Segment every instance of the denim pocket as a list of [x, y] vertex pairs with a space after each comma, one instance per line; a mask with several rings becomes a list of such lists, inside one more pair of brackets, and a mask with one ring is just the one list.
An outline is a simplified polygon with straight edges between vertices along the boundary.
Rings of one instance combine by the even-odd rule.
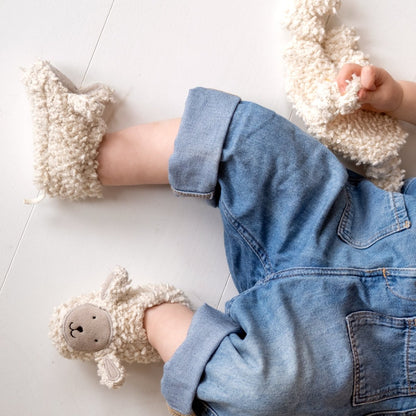
[[353, 356], [354, 387], [352, 404], [355, 406], [382, 401], [395, 397], [416, 395], [416, 317], [400, 318], [383, 315], [375, 312], [361, 311], [346, 316], [349, 335]]
[[353, 185], [349, 183], [346, 187], [346, 204], [338, 228], [338, 236], [345, 242], [356, 248], [364, 249], [369, 247], [381, 239], [410, 227], [410, 223], [405, 204], [404, 198], [402, 194], [383, 191], [367, 181], [363, 181], [358, 184]]

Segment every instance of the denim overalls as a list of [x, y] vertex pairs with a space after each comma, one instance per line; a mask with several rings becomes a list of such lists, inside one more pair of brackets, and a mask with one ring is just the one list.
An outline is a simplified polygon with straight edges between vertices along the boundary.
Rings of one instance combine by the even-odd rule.
[[225, 315], [205, 305], [195, 313], [187, 338], [164, 368], [162, 391], [173, 413], [222, 416], [321, 415], [416, 415], [416, 180], [407, 181], [401, 193], [388, 193], [344, 168], [330, 151], [296, 127], [273, 112], [225, 93], [198, 88], [190, 92], [170, 165], [170, 183], [177, 194], [205, 198], [220, 209], [224, 224], [225, 246], [231, 273], [240, 295], [228, 302]]

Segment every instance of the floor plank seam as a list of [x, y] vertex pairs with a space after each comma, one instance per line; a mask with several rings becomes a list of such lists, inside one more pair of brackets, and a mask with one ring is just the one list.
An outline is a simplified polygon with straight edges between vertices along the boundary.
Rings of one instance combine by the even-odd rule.
[[95, 45], [86, 69], [82, 78], [82, 80], [80, 84], [80, 88], [82, 88], [84, 84], [85, 80], [87, 76], [93, 60], [99, 44], [103, 33], [107, 25], [107, 23], [109, 19], [114, 6], [115, 0], [113, 0], [110, 7], [106, 17], [103, 25], [100, 31], [97, 41]]
[[11, 271], [19, 250], [24, 238], [30, 222], [33, 216], [36, 206], [32, 205], [31, 209], [21, 234], [18, 240], [18, 242], [12, 256], [9, 264], [6, 271], [2, 283], [1, 281], [0, 290], [0, 296], [1, 294]]
[[220, 296], [216, 306], [216, 309], [219, 309], [225, 295], [225, 293], [227, 289], [230, 282], [231, 276], [230, 272], [227, 277], [226, 283], [225, 284], [223, 288]]

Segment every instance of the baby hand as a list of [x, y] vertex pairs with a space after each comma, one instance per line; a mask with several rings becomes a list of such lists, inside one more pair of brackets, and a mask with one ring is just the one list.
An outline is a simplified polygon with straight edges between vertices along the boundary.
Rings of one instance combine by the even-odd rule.
[[355, 64], [347, 64], [342, 67], [336, 79], [341, 95], [346, 91], [347, 81], [351, 80], [353, 73], [361, 77], [361, 88], [358, 94], [359, 100], [363, 109], [378, 112], [393, 113], [401, 106], [403, 99], [403, 89], [400, 83], [393, 79], [389, 73], [384, 69], [373, 66], [362, 66]]

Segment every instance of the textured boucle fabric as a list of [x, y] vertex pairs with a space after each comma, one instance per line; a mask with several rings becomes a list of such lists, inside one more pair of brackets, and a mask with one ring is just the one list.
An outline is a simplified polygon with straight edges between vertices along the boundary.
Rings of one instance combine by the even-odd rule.
[[[125, 377], [125, 369], [121, 362], [132, 363], [149, 363], [161, 361], [159, 354], [150, 344], [143, 324], [145, 309], [164, 303], [180, 303], [189, 307], [188, 301], [183, 292], [167, 284], [157, 284], [132, 287], [127, 271], [123, 268], [117, 267], [109, 277], [100, 290], [72, 298], [55, 309], [49, 324], [50, 338], [60, 354], [67, 358], [85, 360], [94, 360], [97, 364], [100, 382], [110, 388], [117, 388], [123, 384]], [[99, 351], [93, 352], [76, 351], [68, 345], [64, 335], [64, 320], [70, 311], [81, 305], [93, 305], [107, 312], [111, 318], [112, 324], [112, 332], [111, 341], [107, 347]], [[118, 373], [117, 377], [109, 378], [106, 373], [109, 361]]]
[[65, 199], [76, 200], [84, 199], [88, 197], [102, 197], [102, 186], [98, 179], [97, 170], [98, 165], [97, 158], [99, 146], [106, 131], [106, 124], [102, 117], [107, 103], [114, 101], [113, 92], [109, 87], [99, 84], [83, 89], [78, 89], [62, 74], [46, 61], [39, 61], [24, 71], [23, 80], [30, 100], [33, 120], [34, 140], [34, 163], [35, 175], [34, 182], [43, 194]]
[[287, 70], [286, 79], [287, 94], [297, 113], [304, 121], [309, 132], [334, 152], [357, 165], [363, 165], [364, 174], [377, 185], [389, 191], [399, 191], [404, 181], [404, 171], [400, 168], [401, 162], [398, 152], [405, 142], [407, 134], [400, 126], [396, 120], [384, 114], [361, 110], [357, 94], [360, 88], [360, 77], [354, 77], [348, 86], [345, 95], [340, 94], [335, 79], [342, 66], [347, 63], [355, 63], [363, 66], [369, 64], [368, 58], [358, 47], [358, 36], [352, 28], [341, 26], [326, 30], [327, 23], [330, 16], [336, 13], [340, 6], [342, 0], [293, 0], [291, 6], [285, 17], [285, 26], [293, 33], [293, 38], [284, 55]]

